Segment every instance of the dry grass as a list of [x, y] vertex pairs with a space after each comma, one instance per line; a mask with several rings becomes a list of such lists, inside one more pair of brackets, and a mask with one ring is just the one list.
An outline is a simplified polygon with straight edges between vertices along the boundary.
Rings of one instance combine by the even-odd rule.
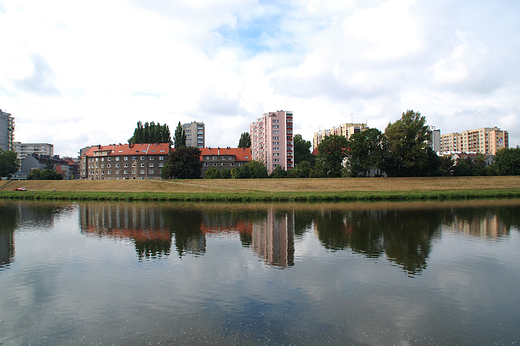
[[396, 191], [440, 191], [492, 189], [520, 189], [520, 176], [504, 176], [500, 177], [451, 177], [429, 178], [342, 178], [308, 179], [259, 179], [177, 180], [113, 180], [91, 181], [82, 180], [66, 181], [0, 181], [0, 190], [11, 190], [18, 187], [23, 187], [35, 191], [51, 191], [55, 188], [59, 191], [92, 192], [159, 192], [182, 193], [249, 192], [253, 191], [296, 192], [311, 192]]

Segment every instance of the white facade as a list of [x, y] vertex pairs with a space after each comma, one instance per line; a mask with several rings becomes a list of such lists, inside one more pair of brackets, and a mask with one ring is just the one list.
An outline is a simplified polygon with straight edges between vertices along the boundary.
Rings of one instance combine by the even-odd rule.
[[14, 119], [10, 113], [3, 112], [0, 108], [0, 148], [4, 150], [4, 151], [13, 150], [14, 130]]
[[28, 143], [14, 142], [13, 146], [13, 150], [18, 153], [18, 158], [21, 159], [33, 154], [43, 155], [54, 156], [54, 145], [47, 143]]

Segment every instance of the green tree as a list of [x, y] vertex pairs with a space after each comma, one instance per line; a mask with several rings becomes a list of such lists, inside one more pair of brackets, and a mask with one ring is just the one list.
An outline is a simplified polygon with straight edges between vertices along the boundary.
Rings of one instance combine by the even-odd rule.
[[343, 167], [343, 162], [347, 155], [348, 142], [345, 137], [334, 135], [327, 136], [323, 139], [318, 147], [318, 152], [316, 166], [316, 171], [318, 176], [329, 177], [339, 177], [342, 175]]
[[244, 132], [243, 134], [242, 132], [240, 139], [239, 138], [238, 148], [250, 148], [251, 146], [251, 140], [249, 132]]
[[312, 145], [310, 141], [306, 141], [303, 139], [301, 134], [295, 134], [293, 140], [294, 138], [294, 161], [295, 165], [299, 164], [300, 162], [305, 161], [311, 162], [313, 160], [310, 149]]
[[41, 170], [39, 169], [32, 169], [29, 174], [28, 173], [27, 179], [32, 180], [40, 180], [40, 176]]
[[17, 172], [19, 167], [19, 161], [17, 157], [17, 153], [13, 151], [5, 151], [0, 148], [0, 179], [3, 177], [9, 177], [13, 174]]
[[208, 179], [220, 179], [221, 177], [221, 175], [219, 171], [214, 167], [210, 167], [205, 173], [205, 178]]
[[369, 129], [362, 132], [353, 134], [348, 142], [349, 150], [349, 159], [347, 165], [347, 175], [353, 177], [361, 176], [365, 177], [370, 176], [371, 170], [375, 170], [382, 171], [384, 161], [389, 155], [388, 146], [388, 142], [385, 136], [378, 129]]
[[147, 122], [143, 125], [141, 121], [138, 121], [136, 128], [132, 137], [128, 141], [128, 143], [136, 144], [145, 143], [168, 143], [172, 144], [171, 136], [169, 128], [166, 124], [162, 125], [159, 123], [155, 124], [152, 120], [151, 124]]
[[40, 172], [39, 179], [40, 180], [56, 180], [56, 172], [52, 169], [46, 168]]
[[182, 146], [170, 152], [168, 163], [163, 168], [161, 174], [162, 178], [167, 179], [173, 178], [178, 179], [196, 179], [201, 177], [202, 161], [200, 160], [201, 152], [199, 148], [193, 147]]
[[231, 177], [231, 169], [229, 169], [225, 168], [220, 171], [221, 179], [230, 179]]
[[294, 169], [289, 173], [289, 177], [294, 178], [306, 178], [310, 177], [310, 175], [312, 167], [311, 163], [308, 161], [302, 161], [294, 167]]
[[385, 170], [389, 176], [424, 176], [426, 171], [432, 171], [429, 160], [432, 158], [427, 151], [428, 146], [427, 141], [430, 137], [425, 124], [427, 119], [419, 113], [408, 109], [406, 113], [402, 113], [402, 118], [393, 123], [389, 123], [385, 130], [385, 134], [388, 138], [390, 151], [392, 155], [385, 163]]
[[277, 166], [269, 176], [269, 178], [286, 178], [287, 176], [287, 171], [282, 168], [281, 166]]
[[453, 159], [451, 157], [447, 156], [443, 156], [441, 159], [441, 171], [443, 176], [449, 176], [453, 174], [453, 171], [455, 163]]
[[507, 149], [505, 148], [500, 150], [496, 153], [494, 166], [496, 166], [495, 169], [498, 175], [520, 175], [520, 148], [513, 148]]
[[267, 169], [262, 162], [253, 160], [251, 160], [242, 166], [238, 170], [236, 178], [244, 179], [257, 178], [267, 178], [268, 174]]
[[181, 125], [180, 120], [175, 131], [174, 140], [174, 148], [176, 149], [181, 147], [186, 146], [186, 135], [184, 130]]

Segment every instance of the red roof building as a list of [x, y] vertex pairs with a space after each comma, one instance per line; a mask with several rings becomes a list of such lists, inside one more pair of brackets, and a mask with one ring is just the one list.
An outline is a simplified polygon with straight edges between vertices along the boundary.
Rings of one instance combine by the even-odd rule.
[[168, 162], [169, 154], [171, 150], [169, 143], [149, 143], [145, 144], [121, 144], [103, 145], [94, 146], [82, 151], [80, 159], [80, 179], [96, 180], [125, 179], [160, 179], [162, 167]]

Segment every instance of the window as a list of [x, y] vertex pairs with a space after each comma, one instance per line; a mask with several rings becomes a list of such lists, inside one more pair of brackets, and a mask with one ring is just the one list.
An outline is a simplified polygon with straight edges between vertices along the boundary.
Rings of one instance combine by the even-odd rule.
[[128, 174], [128, 171], [126, 170], [125, 169], [124, 174]]
[[150, 160], [154, 160], [154, 156], [150, 156], [149, 159]]
[[273, 142], [273, 145], [279, 145], [279, 142]]
[[273, 128], [279, 128], [279, 125], [273, 125]]
[[279, 136], [273, 136], [273, 140], [278, 140], [279, 138]]
[[206, 163], [204, 163], [204, 165], [206, 168], [208, 164]]
[[134, 157], [133, 155], [132, 160], [134, 160], [135, 162], [136, 158], [135, 155]]
[[129, 166], [128, 165], [126, 162], [124, 165], [125, 168]]
[[124, 161], [128, 161], [128, 157], [125, 156], [124, 159]]
[[152, 168], [154, 167], [154, 163], [149, 163], [149, 167]]
[[111, 158], [109, 157], [108, 156], [107, 161], [111, 161]]
[[160, 163], [159, 162], [158, 167], [162, 168], [164, 165], [164, 163]]
[[116, 164], [115, 167], [118, 168], [120, 167], [120, 164]]
[[273, 151], [279, 151], [279, 147], [275, 147], [274, 146]]
[[213, 166], [216, 167], [217, 165], [217, 163], [213, 163]]
[[104, 164], [101, 164], [101, 168], [104, 168]]
[[145, 165], [146, 164], [142, 163], [141, 162], [140, 167], [145, 167]]
[[164, 157], [163, 156], [159, 156], [159, 160], [164, 160]]
[[107, 174], [111, 175], [112, 173], [112, 171], [108, 171]]
[[104, 161], [104, 158], [101, 158], [101, 161]]
[[116, 170], [115, 173], [117, 175], [119, 175], [119, 170]]
[[136, 164], [134, 163], [133, 162], [132, 167], [136, 167]]
[[226, 164], [225, 163], [221, 163], [221, 166], [225, 166]]
[[111, 168], [111, 164], [107, 164], [107, 168]]
[[273, 130], [273, 134], [279, 134], [279, 131], [277, 130]]
[[141, 161], [145, 160], [145, 158], [146, 157], [142, 156], [140, 158]]
[[120, 159], [120, 157], [116, 157], [116, 161], [119, 161]]
[[145, 170], [140, 170], [140, 174], [143, 175], [145, 174]]
[[154, 174], [154, 170], [149, 170], [149, 174], [152, 175]]

